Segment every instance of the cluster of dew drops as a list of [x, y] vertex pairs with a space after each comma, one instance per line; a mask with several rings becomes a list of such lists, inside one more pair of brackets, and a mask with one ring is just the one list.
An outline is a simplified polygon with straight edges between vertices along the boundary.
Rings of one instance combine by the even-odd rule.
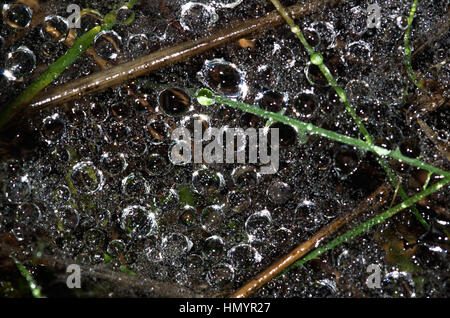
[[[0, 221], [0, 232], [8, 231], [22, 242], [43, 233], [51, 240], [45, 252], [57, 254], [83, 264], [111, 263], [116, 268], [124, 265], [142, 275], [194, 287], [205, 283], [218, 290], [237, 286], [292, 248], [299, 240], [316, 231], [339, 213], [339, 207], [352, 204], [352, 197], [333, 198], [333, 180], [347, 180], [359, 169], [362, 155], [353, 148], [318, 142], [326, 155], [301, 152], [302, 139], [293, 128], [279, 124], [282, 152], [286, 168], [278, 176], [261, 176], [257, 165], [224, 165], [174, 164], [170, 151], [177, 142], [170, 139], [172, 129], [184, 126], [193, 132], [193, 122], [200, 119], [204, 129], [217, 125], [261, 128], [265, 123], [255, 116], [231, 111], [221, 107], [207, 109], [198, 104], [184, 88], [192, 83], [207, 87], [216, 93], [239, 100], [250, 100], [259, 107], [274, 112], [284, 111], [290, 116], [306, 121], [321, 122], [325, 118], [319, 108], [329, 109], [328, 100], [338, 101], [324, 80], [302, 52], [287, 47], [288, 40], [270, 38], [264, 43], [266, 60], [256, 65], [241, 66], [238, 59], [213, 57], [203, 60], [193, 79], [180, 79], [180, 83], [151, 86], [139, 79], [130, 86], [144, 99], [154, 100], [157, 109], [151, 115], [124, 86], [101, 93], [86, 102], [75, 102], [69, 111], [44, 111], [37, 127], [41, 144], [38, 157], [31, 161], [9, 161], [1, 164], [2, 217]], [[51, 56], [56, 47], [67, 39], [70, 29], [67, 17], [49, 14], [39, 26], [41, 52], [34, 52], [25, 45], [5, 49], [5, 40], [0, 36], [0, 51], [6, 58], [0, 74], [9, 82], [20, 82], [37, 68], [36, 54]], [[169, 41], [168, 32], [121, 34], [111, 29], [96, 35], [93, 48], [102, 59], [113, 61], [126, 55], [132, 58], [149, 52], [153, 42]], [[243, 6], [243, 0], [224, 0], [207, 2], [180, 1], [178, 23], [186, 33], [200, 33], [220, 22], [221, 13], [236, 10]], [[341, 74], [346, 79], [349, 96], [361, 106], [360, 115], [369, 117], [368, 105], [376, 105], [375, 120], [381, 116], [379, 100], [397, 98], [404, 83], [393, 75], [392, 83], [384, 84], [392, 90], [383, 95], [377, 101], [368, 85], [379, 82], [369, 77], [348, 78]], [[360, 6], [353, 6], [348, 29], [355, 40], [346, 42], [344, 49], [350, 70], [362, 67], [352, 60], [372, 61], [373, 44], [361, 39], [367, 31]], [[307, 21], [302, 26], [309, 41], [319, 50], [334, 50], [337, 46], [338, 32], [329, 20]], [[34, 12], [24, 4], [13, 2], [2, 7], [3, 27], [20, 30], [28, 28]], [[398, 35], [406, 29], [401, 9], [389, 16], [392, 32]], [[102, 21], [94, 11], [82, 16], [79, 35]], [[409, 156], [417, 157], [421, 151], [410, 138], [400, 149]], [[124, 6], [118, 13], [118, 21], [126, 25], [136, 14]], [[320, 173], [322, 190], [316, 190], [300, 174], [313, 177]], [[335, 126], [345, 134], [355, 134], [354, 128]], [[383, 127], [379, 135], [390, 138], [390, 127]], [[299, 86], [292, 91], [290, 76], [299, 81]], [[298, 162], [312, 155], [306, 168]], [[337, 55], [328, 56], [340, 63], [345, 61]], [[335, 293], [335, 286], [323, 283]], [[315, 90], [326, 93], [324, 100]], [[339, 76], [341, 69], [331, 69]], [[397, 140], [383, 140], [393, 145]]]

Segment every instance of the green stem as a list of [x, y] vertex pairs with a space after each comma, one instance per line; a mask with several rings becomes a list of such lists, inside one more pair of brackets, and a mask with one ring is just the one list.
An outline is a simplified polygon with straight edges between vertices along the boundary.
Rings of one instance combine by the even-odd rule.
[[450, 178], [447, 177], [417, 194], [409, 198], [400, 204], [397, 205], [361, 224], [357, 227], [351, 230], [350, 230], [336, 238], [324, 246], [316, 249], [304, 257], [293, 264], [292, 267], [301, 266], [310, 260], [315, 259], [319, 257], [326, 252], [343, 243], [349, 242], [359, 235], [367, 231], [376, 225], [384, 222], [399, 212], [413, 205], [425, 197], [442, 188], [450, 182]]
[[404, 58], [406, 70], [411, 80], [420, 90], [425, 91], [426, 91], [422, 84], [421, 83], [417, 81], [417, 77], [412, 67], [412, 61], [411, 48], [409, 42], [409, 37], [411, 32], [413, 19], [417, 8], [418, 0], [414, 0], [412, 5], [411, 8], [409, 16], [407, 20], [408, 24], [404, 37], [404, 48], [405, 60]]
[[[73, 45], [64, 55], [59, 58], [42, 74], [16, 98], [6, 107], [0, 112], [0, 129], [4, 126], [20, 112], [26, 105], [30, 103], [33, 98], [54, 80], [59, 77], [64, 70], [75, 62], [92, 44], [97, 34], [103, 31], [112, 29], [116, 24], [116, 10], [112, 10], [104, 17], [102, 25], [93, 28], [74, 41]], [[132, 0], [124, 5], [131, 9], [140, 0]]]
[[14, 256], [10, 255], [11, 258], [15, 263], [21, 274], [26, 280], [27, 281], [32, 294], [34, 298], [43, 298], [43, 297], [41, 293], [41, 289], [39, 285], [37, 284], [32, 276], [29, 272], [18, 259], [17, 260]]
[[306, 123], [280, 114], [267, 111], [258, 107], [241, 102], [225, 98], [221, 96], [214, 95], [209, 89], [202, 89], [197, 92], [195, 96], [202, 105], [210, 105], [215, 102], [229, 106], [233, 108], [239, 109], [245, 112], [252, 113], [265, 119], [283, 123], [291, 126], [297, 129], [297, 131], [313, 135], [317, 135], [339, 142], [357, 147], [361, 150], [374, 152], [376, 155], [388, 157], [405, 162], [411, 165], [446, 177], [450, 177], [450, 172], [445, 171], [416, 159], [403, 156], [399, 150], [390, 150], [367, 142], [361, 139], [349, 137], [314, 125], [310, 123]]
[[[306, 40], [299, 26], [294, 22], [285, 9], [278, 0], [271, 0], [271, 1], [290, 27], [292, 32], [297, 36], [309, 54], [310, 56], [311, 63], [317, 66], [338, 95], [340, 99], [344, 104], [345, 108], [355, 122], [359, 130], [368, 143], [373, 143], [372, 138], [361, 120], [357, 115], [355, 109], [350, 105], [345, 91], [340, 87], [327, 67], [323, 62], [323, 58], [321, 54], [313, 49]], [[386, 161], [383, 158], [379, 157], [377, 159], [379, 163], [385, 171], [394, 187], [399, 187], [399, 195], [404, 199], [408, 198], [404, 190], [399, 183], [395, 175]], [[427, 229], [429, 229], [429, 225], [421, 215], [415, 206], [411, 207], [411, 208], [418, 221]]]

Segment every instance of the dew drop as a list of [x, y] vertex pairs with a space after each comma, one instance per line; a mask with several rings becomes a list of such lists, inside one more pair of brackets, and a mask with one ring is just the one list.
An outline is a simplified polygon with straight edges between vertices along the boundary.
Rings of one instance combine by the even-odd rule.
[[189, 110], [191, 102], [189, 95], [185, 91], [181, 89], [175, 88], [169, 88], [162, 91], [159, 95], [159, 107], [167, 114], [173, 116], [178, 116], [183, 114]]
[[122, 212], [120, 225], [122, 229], [134, 237], [141, 239], [144, 237], [149, 236], [155, 233], [158, 228], [155, 215], [152, 211], [142, 206], [138, 205], [132, 205], [125, 208]]
[[196, 2], [189, 2], [181, 6], [181, 14], [180, 23], [183, 29], [189, 31], [195, 31], [199, 30], [199, 27], [204, 28], [208, 28], [214, 25], [218, 20], [218, 16], [214, 8], [214, 7], [202, 3]]
[[245, 73], [236, 67], [237, 66], [222, 59], [215, 59], [211, 61], [206, 60], [203, 69], [199, 74], [200, 78], [204, 85], [208, 86], [213, 92], [229, 97], [245, 97], [248, 89], [244, 79], [245, 79]]
[[69, 31], [69, 27], [68, 23], [66, 19], [60, 16], [56, 15], [47, 16], [44, 20], [44, 23], [40, 31], [41, 37], [46, 41], [53, 41], [60, 42], [64, 41], [67, 37]]
[[107, 31], [103, 31], [96, 35], [94, 42], [94, 47], [95, 51], [98, 55], [104, 59], [109, 60], [113, 60], [118, 57], [122, 50], [122, 40], [120, 36], [114, 31], [109, 30]]
[[92, 194], [99, 191], [103, 188], [104, 184], [104, 179], [103, 174], [100, 170], [96, 168], [92, 162], [88, 161], [84, 161], [78, 163], [73, 167], [71, 175], [71, 179], [73, 184], [77, 191], [80, 191], [81, 193]]
[[3, 19], [7, 24], [13, 28], [18, 29], [23, 29], [27, 28], [30, 24], [33, 16], [33, 11], [27, 6], [23, 4], [17, 3], [11, 4], [3, 4]]
[[7, 54], [7, 60], [5, 66], [4, 74], [9, 80], [16, 81], [21, 81], [25, 76], [29, 76], [34, 70], [36, 66], [36, 59], [35, 55], [31, 50], [24, 46], [21, 46], [14, 51]]
[[245, 223], [245, 230], [248, 236], [250, 242], [257, 241], [263, 241], [269, 237], [272, 225], [272, 218], [270, 212], [267, 210], [264, 210], [256, 212], [248, 217]]

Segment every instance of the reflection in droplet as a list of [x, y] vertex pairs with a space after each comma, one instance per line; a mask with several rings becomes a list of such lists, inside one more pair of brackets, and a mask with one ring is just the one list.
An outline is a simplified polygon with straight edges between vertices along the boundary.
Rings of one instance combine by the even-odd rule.
[[248, 91], [248, 87], [245, 81], [245, 73], [239, 69], [236, 65], [228, 62], [222, 59], [215, 59], [210, 61], [206, 60], [203, 68], [199, 74], [199, 77], [203, 83], [216, 93], [224, 95], [228, 97], [245, 97]]
[[116, 14], [116, 18], [118, 23], [122, 25], [127, 25], [134, 21], [135, 16], [135, 12], [126, 6], [121, 6], [123, 7], [119, 8]]
[[247, 244], [240, 244], [235, 246], [228, 251], [227, 256], [230, 261], [235, 268], [248, 269], [254, 266], [255, 264], [260, 262], [262, 258], [258, 251], [253, 247]]
[[46, 41], [52, 41], [61, 42], [65, 40], [68, 34], [69, 28], [68, 23], [66, 19], [60, 16], [56, 15], [52, 15], [46, 17], [43, 25], [40, 31], [41, 37]]
[[140, 175], [136, 175], [132, 172], [131, 174], [125, 177], [122, 181], [122, 192], [128, 196], [134, 198], [138, 198], [150, 193], [150, 186], [146, 179]]
[[218, 20], [218, 16], [214, 8], [214, 7], [202, 3], [196, 2], [189, 2], [181, 6], [181, 14], [180, 23], [184, 30], [192, 31], [196, 30], [200, 27], [202, 28], [200, 29], [212, 27]]
[[41, 212], [39, 207], [35, 204], [30, 202], [26, 202], [19, 205], [17, 210], [16, 212], [16, 216], [17, 222], [27, 226], [32, 226], [36, 224], [39, 220], [41, 216]]
[[79, 223], [80, 219], [79, 213], [73, 207], [69, 206], [65, 206], [61, 208], [56, 210], [55, 213], [58, 218], [58, 226], [59, 230], [66, 232], [71, 232], [75, 230]]
[[230, 191], [227, 196], [227, 208], [236, 213], [240, 213], [245, 211], [250, 207], [251, 203], [251, 199], [247, 192], [245, 191]]
[[75, 188], [82, 193], [91, 194], [95, 193], [102, 189], [104, 184], [104, 180], [103, 173], [93, 165], [90, 161], [78, 162], [73, 168], [71, 175], [72, 182]]
[[155, 234], [158, 226], [157, 225], [155, 214], [150, 210], [142, 206], [138, 205], [127, 206], [122, 212], [121, 221], [120, 225], [122, 229], [138, 239]]
[[219, 257], [222, 253], [224, 249], [224, 242], [223, 240], [220, 236], [214, 235], [207, 238], [204, 243], [203, 254], [205, 258], [207, 258], [211, 259]]
[[207, 274], [206, 278], [208, 283], [213, 287], [219, 288], [223, 288], [232, 283], [234, 279], [235, 273], [234, 268], [230, 265], [225, 263], [221, 263], [214, 266], [213, 267]]
[[212, 171], [207, 169], [196, 170], [192, 175], [192, 184], [194, 191], [200, 194], [207, 195], [212, 195], [216, 194], [221, 191], [224, 185], [224, 179], [221, 173]]
[[41, 133], [47, 143], [49, 144], [58, 140], [62, 138], [65, 133], [66, 129], [66, 125], [65, 121], [60, 118], [56, 113], [55, 115], [47, 117], [43, 120], [43, 124], [41, 129]]
[[107, 31], [103, 31], [98, 34], [97, 35], [94, 40], [94, 47], [95, 51], [98, 55], [104, 59], [109, 60], [113, 60], [118, 57], [122, 50], [122, 40], [120, 36], [114, 31], [109, 30]]
[[4, 73], [5, 77], [9, 80], [18, 81], [22, 80], [25, 76], [29, 76], [34, 70], [36, 66], [36, 59], [35, 55], [31, 50], [24, 46], [21, 46], [14, 51], [7, 54], [7, 60], [5, 64], [5, 68]]
[[103, 153], [100, 159], [100, 168], [111, 175], [116, 175], [124, 171], [128, 165], [124, 154], [120, 153]]
[[167, 114], [173, 116], [177, 116], [182, 114], [189, 110], [191, 103], [190, 97], [184, 90], [176, 88], [169, 88], [162, 91], [159, 95], [159, 107]]
[[211, 233], [212, 232], [216, 230], [221, 226], [224, 219], [224, 215], [221, 206], [216, 205], [212, 205], [212, 206], [205, 207], [202, 211], [201, 220], [201, 222], [203, 229]]
[[189, 238], [184, 235], [180, 233], [172, 233], [162, 238], [161, 246], [161, 250], [164, 257], [170, 259], [174, 259], [186, 254], [190, 251], [193, 245]]
[[24, 176], [22, 177], [17, 177], [10, 180], [5, 183], [2, 188], [6, 199], [10, 202], [17, 203], [24, 201], [30, 194], [31, 190], [30, 183], [28, 177]]
[[144, 34], [135, 34], [130, 36], [127, 42], [127, 47], [129, 51], [134, 57], [139, 56], [144, 54], [148, 51], [149, 47], [149, 42], [147, 36]]
[[3, 20], [10, 26], [17, 29], [22, 29], [27, 28], [30, 24], [32, 19], [33, 11], [27, 6], [23, 4], [19, 3], [15, 3], [11, 4], [3, 4]]
[[249, 242], [258, 241], [262, 241], [269, 237], [272, 224], [272, 218], [270, 212], [267, 210], [263, 210], [255, 213], [248, 217], [245, 223], [245, 230], [249, 238]]

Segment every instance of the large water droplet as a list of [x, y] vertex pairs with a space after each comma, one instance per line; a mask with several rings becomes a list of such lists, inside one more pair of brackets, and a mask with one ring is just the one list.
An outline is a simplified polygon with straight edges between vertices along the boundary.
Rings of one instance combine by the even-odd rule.
[[66, 19], [60, 16], [56, 15], [52, 15], [46, 17], [43, 25], [40, 31], [42, 38], [46, 41], [54, 41], [61, 42], [65, 40], [68, 34], [69, 28], [68, 23]]
[[202, 3], [196, 2], [189, 2], [181, 6], [181, 14], [180, 23], [184, 30], [193, 31], [199, 30], [200, 25], [201, 29], [210, 27], [214, 25], [218, 20], [218, 16], [214, 8], [214, 7]]
[[98, 34], [97, 35], [94, 40], [94, 47], [95, 51], [98, 55], [104, 59], [109, 60], [113, 60], [118, 57], [122, 50], [122, 40], [120, 36], [114, 31], [109, 30], [107, 31], [103, 31]]
[[103, 188], [104, 184], [104, 179], [103, 174], [100, 170], [96, 168], [92, 162], [87, 161], [77, 163], [73, 168], [71, 175], [72, 182], [76, 189], [82, 193], [91, 194], [97, 192]]
[[29, 76], [34, 70], [36, 66], [36, 59], [35, 55], [31, 50], [24, 46], [21, 46], [14, 51], [7, 54], [7, 60], [5, 66], [4, 75], [10, 80], [17, 81], [21, 81], [25, 76]]
[[30, 25], [33, 15], [33, 11], [27, 6], [23, 4], [17, 3], [11, 4], [3, 4], [3, 20], [10, 26], [17, 29], [22, 29], [26, 28]]
[[127, 207], [122, 211], [121, 222], [120, 224], [122, 229], [127, 232], [131, 235], [139, 239], [154, 234], [158, 228], [155, 214], [151, 210], [139, 205], [133, 205]]

